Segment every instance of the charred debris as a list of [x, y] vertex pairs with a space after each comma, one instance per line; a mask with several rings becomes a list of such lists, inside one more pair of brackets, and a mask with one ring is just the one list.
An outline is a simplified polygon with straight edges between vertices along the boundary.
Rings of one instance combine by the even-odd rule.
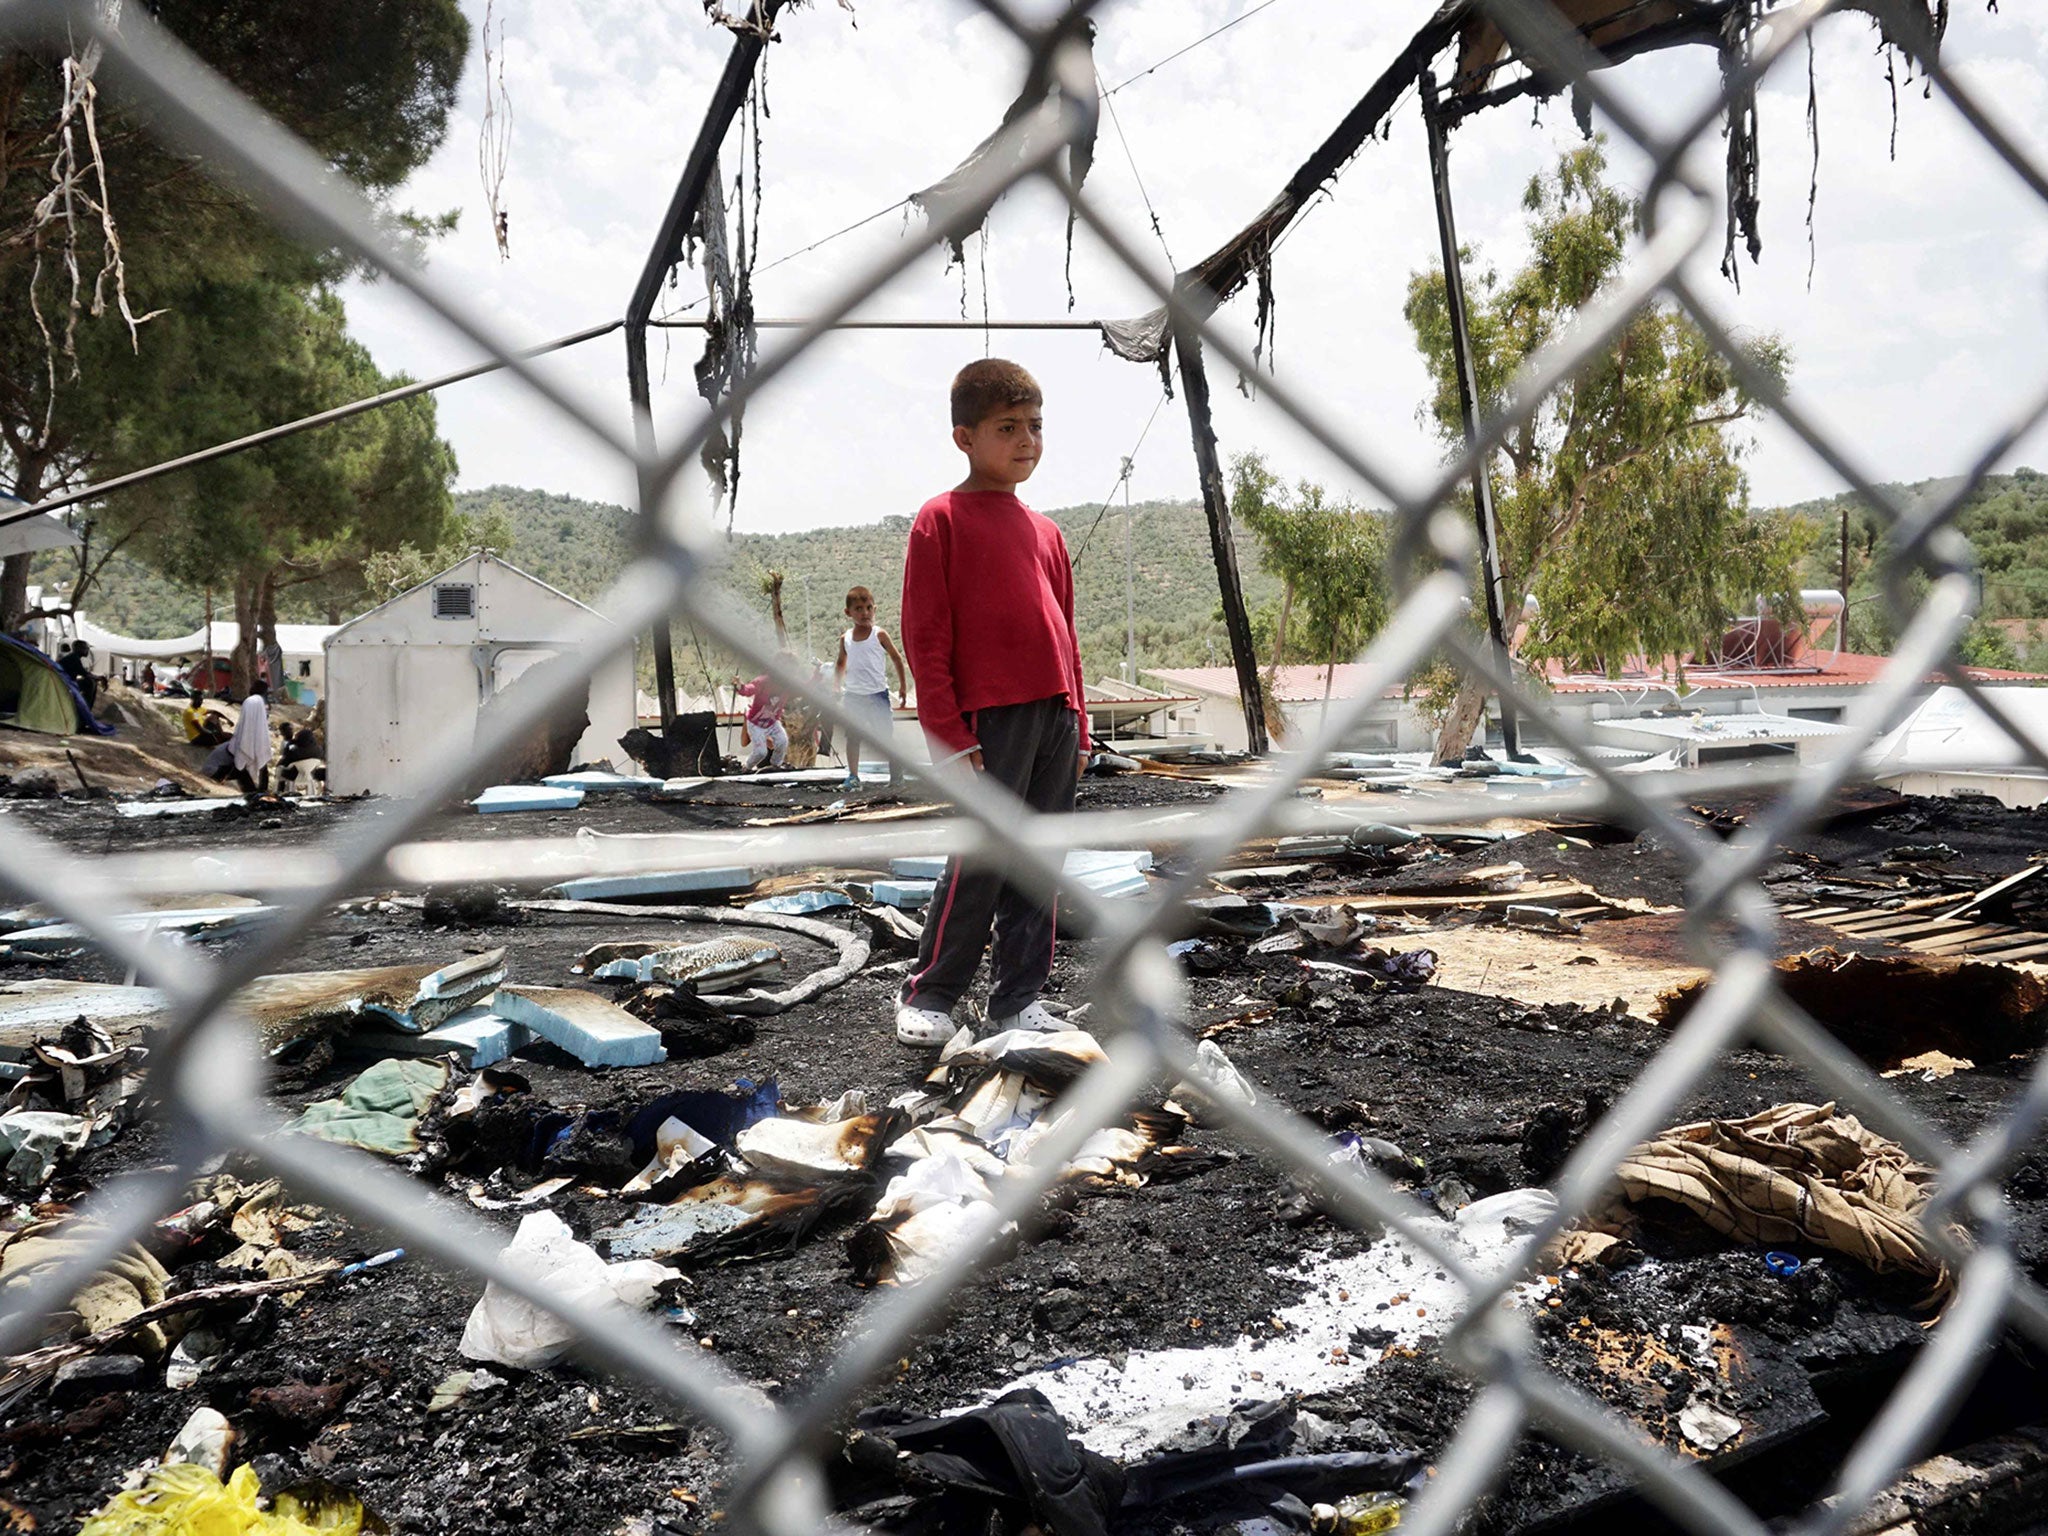
[[[1408, 1191], [1436, 1235], [1480, 1266], [1499, 1267], [1553, 1208], [1545, 1185], [1695, 1002], [1708, 976], [1681, 943], [1682, 869], [1653, 839], [1603, 825], [1522, 820], [1427, 832], [1393, 822], [1387, 799], [1326, 780], [1322, 809], [1360, 808], [1353, 831], [1256, 844], [1216, 875], [1174, 944], [1200, 1063], [1085, 1144], [1026, 1222], [1001, 1227], [990, 1193], [1060, 1118], [1070, 1085], [1098, 1059], [1087, 937], [1061, 937], [1053, 1034], [987, 1034], [970, 1012], [942, 1051], [907, 1052], [890, 1038], [887, 1007], [915, 946], [929, 861], [769, 875], [744, 868], [611, 889], [454, 888], [365, 899], [334, 913], [240, 1000], [285, 1129], [396, 1169], [500, 1230], [503, 1256], [566, 1297], [607, 1298], [665, 1321], [679, 1353], [710, 1352], [772, 1401], [799, 1397], [878, 1291], [916, 1281], [964, 1243], [995, 1236], [994, 1258], [835, 1434], [830, 1491], [842, 1513], [881, 1529], [1160, 1533], [1371, 1528], [1425, 1480], [1473, 1392], [1441, 1351], [1461, 1290], [1401, 1235], [1333, 1221], [1314, 1180], [1270, 1165], [1215, 1123], [1219, 1099], [1275, 1100], [1322, 1126], [1332, 1162], [1369, 1165]], [[404, 1530], [715, 1530], [734, 1470], [723, 1442], [646, 1386], [600, 1371], [545, 1312], [419, 1256], [233, 1158], [213, 1165], [0, 1368], [0, 1501], [17, 1529], [153, 1530], [196, 1499]], [[1549, 1241], [1516, 1291], [1547, 1365], [1777, 1518], [1823, 1498], [1846, 1446], [1922, 1350], [1955, 1280], [1920, 1222], [1935, 1176], [1792, 1061], [1751, 1042], [1729, 1055], [1618, 1169], [1611, 1203]], [[1787, 990], [1915, 1110], [1961, 1141], [2010, 1112], [2048, 1022], [2048, 886], [2034, 814], [1857, 791], [1767, 871]], [[148, 1066], [161, 1005], [73, 932], [26, 908], [0, 934], [1, 1287], [19, 1286], [87, 1240], [65, 1217], [88, 1194], [173, 1156]], [[1929, 1461], [1886, 1495], [1928, 1530], [2017, 1531], [2048, 1466], [2036, 1356], [2014, 1335], [1994, 1355]], [[879, 794], [849, 803], [821, 785], [725, 780], [661, 801], [651, 791], [595, 793], [566, 813], [594, 835], [918, 811]], [[1622, 1471], [1527, 1437], [1472, 1528], [1497, 1532], [1636, 1528], [1649, 1518]], [[103, 802], [49, 799], [16, 810], [74, 846], [198, 841], [198, 818], [123, 818]], [[1089, 780], [1084, 803], [1186, 810], [1221, 794], [1236, 770], [1221, 764]], [[2010, 1168], [2003, 1188], [2020, 1258], [2041, 1273], [2048, 1181], [2037, 1149]], [[194, 946], [237, 946], [264, 909], [228, 896], [149, 914]], [[1069, 877], [1135, 896], [1174, 867], [1171, 843], [1078, 857]], [[1750, 811], [1736, 801], [1693, 806], [1695, 821], [1732, 836]], [[487, 838], [521, 818], [466, 814], [448, 832]], [[296, 835], [242, 822], [253, 843]]]

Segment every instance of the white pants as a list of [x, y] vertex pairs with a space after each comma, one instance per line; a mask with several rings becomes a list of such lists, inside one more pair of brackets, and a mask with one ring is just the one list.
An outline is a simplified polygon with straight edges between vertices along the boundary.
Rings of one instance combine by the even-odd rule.
[[785, 728], [779, 721], [764, 728], [749, 722], [745, 726], [748, 749], [744, 767], [751, 772], [766, 760], [772, 768], [784, 767], [788, 745], [788, 736]]

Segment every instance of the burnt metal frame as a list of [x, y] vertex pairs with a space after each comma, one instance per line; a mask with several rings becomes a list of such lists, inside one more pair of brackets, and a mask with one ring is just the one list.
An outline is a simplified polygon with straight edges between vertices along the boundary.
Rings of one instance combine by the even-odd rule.
[[[1463, 436], [1470, 451], [1482, 436], [1478, 414], [1480, 396], [1469, 330], [1467, 301], [1450, 184], [1446, 122], [1432, 71], [1425, 67], [1418, 77], [1441, 250]], [[1511, 670], [1506, 622], [1506, 600], [1490, 468], [1487, 455], [1474, 458], [1471, 483], [1488, 637], [1496, 665], [1503, 674]], [[1512, 760], [1520, 755], [1519, 731], [1511, 689], [1498, 692], [1505, 754]]]
[[[783, 0], [757, 0], [750, 25], [734, 29], [732, 45], [654, 242], [629, 301], [624, 319], [628, 386], [636, 440], [644, 456], [655, 452], [647, 353], [647, 332], [664, 280], [681, 259], [684, 246], [717, 170], [720, 147], [751, 87], [754, 73]], [[665, 734], [674, 724], [677, 715], [674, 661], [668, 616], [663, 613], [651, 626], [660, 717]]]
[[[286, 229], [379, 266], [639, 476], [646, 548], [600, 602], [606, 616], [562, 670], [435, 764], [422, 796], [346, 822], [319, 846], [219, 850], [219, 866], [197, 871], [181, 853], [71, 856], [24, 826], [0, 845], [0, 887], [41, 902], [169, 997], [171, 1017], [149, 1067], [169, 1138], [169, 1165], [111, 1182], [72, 1217], [80, 1249], [5, 1299], [0, 1350], [16, 1348], [109, 1257], [182, 1198], [187, 1179], [216, 1154], [240, 1149], [311, 1197], [560, 1316], [596, 1359], [667, 1394], [723, 1433], [739, 1466], [729, 1503], [733, 1528], [795, 1534], [829, 1527], [817, 1454], [831, 1428], [984, 1266], [999, 1227], [1025, 1218], [1090, 1134], [1122, 1115], [1164, 1074], [1188, 1074], [1219, 1125], [1303, 1178], [1345, 1222], [1384, 1225], [1455, 1277], [1468, 1296], [1442, 1347], [1481, 1387], [1403, 1525], [1426, 1536], [1448, 1536], [1497, 1480], [1520, 1437], [1532, 1430], [1626, 1470], [1646, 1497], [1688, 1531], [1765, 1536], [1765, 1527], [1706, 1473], [1544, 1369], [1510, 1293], [1535, 1271], [1542, 1245], [1601, 1197], [1622, 1154], [1659, 1128], [1721, 1054], [1751, 1039], [1790, 1057], [1941, 1176], [1923, 1224], [1959, 1277], [1955, 1299], [1838, 1473], [1835, 1500], [1797, 1522], [1799, 1536], [1838, 1536], [1948, 1417], [2007, 1326], [2048, 1347], [2048, 1292], [2020, 1270], [2000, 1200], [1999, 1178], [2048, 1120], [2048, 1055], [2033, 1065], [2006, 1114], [1965, 1145], [1954, 1143], [1784, 996], [1770, 965], [1773, 908], [1758, 879], [1783, 841], [1815, 821], [1858, 762], [1633, 778], [1614, 772], [1548, 700], [1522, 694], [1523, 709], [1585, 760], [1587, 785], [1550, 803], [1560, 812], [1591, 811], [1655, 833], [1689, 868], [1686, 937], [1713, 977], [1703, 997], [1552, 1181], [1560, 1206], [1498, 1270], [1481, 1271], [1447, 1228], [1381, 1177], [1332, 1165], [1322, 1133], [1280, 1102], [1204, 1094], [1175, 967], [1165, 950], [1205, 872], [1253, 836], [1351, 826], [1338, 808], [1300, 803], [1293, 793], [1378, 697], [1441, 648], [1507, 692], [1516, 682], [1461, 623], [1472, 532], [1441, 511], [1480, 460], [1651, 302], [1679, 304], [1806, 447], [1891, 527], [1896, 547], [1887, 571], [1906, 626], [1890, 668], [1843, 722], [1865, 743], [1896, 718], [1933, 670], [1949, 674], [2035, 769], [2048, 773], [2048, 755], [1962, 667], [1955, 650], [1971, 600], [1968, 549], [1952, 526], [1963, 500], [2008, 450], [2048, 417], [2048, 383], [2024, 395], [1937, 498], [1908, 505], [1879, 488], [1852, 444], [1831, 437], [1743, 356], [1718, 305], [1683, 270], [1713, 234], [1714, 191], [1686, 180], [1684, 154], [1717, 121], [1717, 101], [1670, 135], [1655, 132], [1600, 83], [1597, 58], [1546, 3], [1488, 0], [1486, 9], [1522, 53], [1574, 82], [1608, 123], [1642, 147], [1654, 168], [1640, 259], [1519, 376], [1464, 452], [1431, 476], [1407, 477], [1277, 378], [1266, 395], [1395, 509], [1398, 606], [1362, 657], [1359, 696], [1337, 703], [1310, 743], [1196, 819], [1145, 812], [1039, 817], [956, 764], [903, 765], [951, 799], [957, 815], [883, 831], [853, 823], [746, 836], [748, 861], [775, 868], [935, 851], [1002, 858], [1013, 881], [1044, 896], [1058, 891], [1064, 850], [1175, 844], [1181, 870], [1142, 899], [1114, 902], [1066, 889], [1099, 931], [1097, 1024], [1108, 1058], [1073, 1085], [1040, 1148], [999, 1182], [992, 1219], [923, 1283], [877, 1295], [815, 1379], [779, 1407], [648, 1319], [564, 1304], [502, 1262], [503, 1232], [364, 1155], [280, 1133], [239, 997], [337, 898], [366, 888], [730, 863], [737, 836], [696, 833], [589, 846], [558, 837], [434, 841], [422, 831], [480, 764], [507, 748], [655, 618], [679, 611], [792, 688], [806, 681], [774, 660], [774, 639], [710, 581], [722, 541], [686, 500], [689, 461], [715, 426], [798, 363], [812, 343], [912, 265], [901, 250], [869, 267], [664, 454], [615, 433], [500, 342], [466, 304], [386, 245], [372, 210], [325, 173], [318, 159], [196, 63], [139, 12], [112, 29], [94, 0], [0, 0], [0, 37], [61, 53], [83, 37], [105, 44], [101, 78], [151, 110], [157, 133], [223, 168]], [[230, 956], [213, 959], [106, 921], [139, 896], [196, 889], [264, 892], [279, 909]], [[986, 186], [1042, 177], [1063, 192], [1081, 225], [1167, 306], [1170, 322], [1243, 372], [1254, 362], [1144, 265], [1137, 243], [1060, 174], [1054, 146]], [[1032, 28], [1003, 0], [978, 2], [1029, 49], [1033, 77], [1054, 79], [1064, 138], [1085, 133], [1096, 101], [1092, 71], [1065, 38], [1097, 5], [1073, 0], [1050, 27]], [[1909, 31], [1907, 45], [1932, 86], [2045, 205], [2048, 174]], [[1776, 796], [1726, 844], [1677, 818], [1673, 808], [1711, 788], [1768, 789]], [[1724, 90], [1751, 87], [1836, 6], [1790, 5], [1768, 45], [1733, 73]], [[1405, 805], [1414, 826], [1454, 825], [1496, 802], [1460, 792]], [[1933, 578], [1916, 609], [1905, 601], [1913, 569]], [[818, 711], [841, 727], [855, 722], [827, 698]], [[1906, 20], [1894, 0], [1857, 6]]]

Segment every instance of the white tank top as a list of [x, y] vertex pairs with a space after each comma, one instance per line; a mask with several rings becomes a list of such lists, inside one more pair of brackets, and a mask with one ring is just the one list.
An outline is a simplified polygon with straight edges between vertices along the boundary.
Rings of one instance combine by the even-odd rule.
[[844, 679], [844, 689], [848, 694], [869, 695], [887, 692], [889, 687], [885, 653], [882, 648], [879, 628], [871, 628], [868, 639], [856, 642], [850, 629], [842, 635], [847, 658]]

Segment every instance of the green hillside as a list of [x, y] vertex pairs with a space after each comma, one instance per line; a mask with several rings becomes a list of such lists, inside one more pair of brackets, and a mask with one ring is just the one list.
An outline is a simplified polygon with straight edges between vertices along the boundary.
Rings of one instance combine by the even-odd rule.
[[[906, 515], [873, 524], [776, 535], [738, 533], [732, 541], [730, 585], [767, 616], [759, 578], [770, 568], [785, 572], [785, 615], [798, 649], [803, 647], [808, 616], [811, 648], [828, 663], [834, 654], [848, 585], [867, 584], [877, 595], [880, 624], [897, 629], [903, 554], [910, 520]], [[1135, 504], [1133, 605], [1140, 667], [1228, 662], [1205, 523], [1195, 503]], [[457, 495], [458, 512], [501, 511], [515, 532], [508, 559], [581, 600], [595, 599], [630, 557], [629, 514], [623, 507], [527, 489], [499, 486]], [[1115, 674], [1125, 654], [1125, 568], [1121, 506], [1096, 523], [1098, 506], [1053, 511], [1077, 557], [1077, 609], [1088, 675]], [[85, 605], [98, 623], [144, 636], [189, 633], [202, 619], [203, 595], [179, 589], [133, 561], [115, 561]], [[1240, 533], [1239, 555], [1251, 607], [1277, 602], [1279, 584], [1256, 565], [1256, 548]], [[678, 664], [687, 687], [703, 672], [685, 632], [677, 632]], [[332, 622], [347, 616], [289, 609], [285, 619]], [[724, 660], [711, 657], [714, 671], [724, 670]]]
[[[808, 617], [810, 649], [829, 662], [841, 627], [844, 591], [856, 582], [874, 589], [883, 626], [896, 629], [907, 516], [872, 524], [772, 535], [741, 532], [732, 540], [731, 586], [766, 616], [759, 576], [770, 568], [785, 572], [785, 610], [794, 641], [803, 648]], [[2048, 475], [2024, 468], [1988, 479], [1965, 507], [1958, 525], [1975, 549], [1983, 574], [1983, 606], [1971, 643], [1971, 660], [2048, 671], [2048, 644], [2006, 621], [2048, 619]], [[1216, 664], [1228, 661], [1204, 519], [1194, 502], [1148, 502], [1134, 508], [1135, 577], [1133, 592], [1139, 667]], [[500, 510], [514, 530], [508, 558], [544, 580], [584, 600], [597, 597], [630, 556], [629, 514], [624, 508], [536, 490], [499, 486], [459, 494], [456, 508], [467, 515]], [[1077, 607], [1086, 666], [1091, 677], [1117, 673], [1125, 653], [1123, 509], [1100, 518], [1091, 506], [1053, 510], [1077, 559]], [[116, 560], [86, 605], [99, 623], [143, 636], [187, 633], [202, 622], [204, 595], [176, 588], [134, 561]], [[1876, 594], [1875, 565], [1884, 548], [1873, 518], [1851, 506], [1851, 641], [1855, 649], [1885, 653], [1895, 638], [1896, 624]], [[1838, 585], [1841, 497], [1786, 508], [1815, 525], [1816, 545], [1802, 578], [1814, 586]], [[1277, 603], [1278, 583], [1259, 566], [1255, 541], [1239, 530], [1239, 556], [1253, 613]], [[686, 632], [677, 633], [679, 672], [688, 688], [704, 671]], [[63, 583], [69, 555], [45, 556], [38, 578]], [[1908, 500], [1941, 491], [1945, 481], [1891, 487]], [[333, 622], [348, 616], [287, 607], [286, 619]], [[711, 654], [710, 670], [722, 675], [729, 663]]]
[[[784, 614], [800, 651], [808, 631], [811, 651], [829, 662], [844, 624], [844, 593], [851, 584], [868, 585], [877, 596], [879, 623], [897, 629], [903, 555], [911, 519], [900, 515], [871, 524], [770, 535], [738, 532], [731, 542], [731, 586], [768, 612], [758, 584], [768, 569], [785, 573]], [[1229, 653], [1220, 620], [1205, 521], [1197, 503], [1152, 502], [1134, 505], [1133, 609], [1140, 666], [1226, 663]], [[625, 509], [507, 486], [458, 495], [457, 510], [472, 515], [495, 507], [508, 517], [516, 533], [510, 559], [577, 597], [590, 597], [616, 572], [627, 548]], [[1125, 654], [1125, 566], [1121, 506], [1097, 521], [1099, 506], [1051, 510], [1076, 558], [1077, 615], [1089, 676], [1115, 672]], [[1278, 601], [1278, 583], [1257, 566], [1255, 549], [1239, 548], [1250, 605]]]
[[[2048, 620], [2048, 475], [2022, 466], [2009, 475], [1991, 475], [1963, 505], [1955, 525], [1972, 547], [1982, 584], [1978, 616], [1963, 645], [1966, 659], [1981, 665], [2048, 670], [2048, 626], [2019, 621]], [[1811, 586], [1840, 587], [1842, 511], [1848, 511], [1850, 640], [1853, 650], [1888, 655], [1901, 627], [1881, 593], [1880, 570], [1889, 545], [1875, 517], [1848, 494], [1784, 509], [1815, 524], [1817, 541], [1803, 576]], [[1884, 487], [1910, 507], [1954, 492], [1956, 480], [1940, 479]], [[1925, 577], [1909, 578], [1909, 596], [1915, 601], [1927, 588]]]

